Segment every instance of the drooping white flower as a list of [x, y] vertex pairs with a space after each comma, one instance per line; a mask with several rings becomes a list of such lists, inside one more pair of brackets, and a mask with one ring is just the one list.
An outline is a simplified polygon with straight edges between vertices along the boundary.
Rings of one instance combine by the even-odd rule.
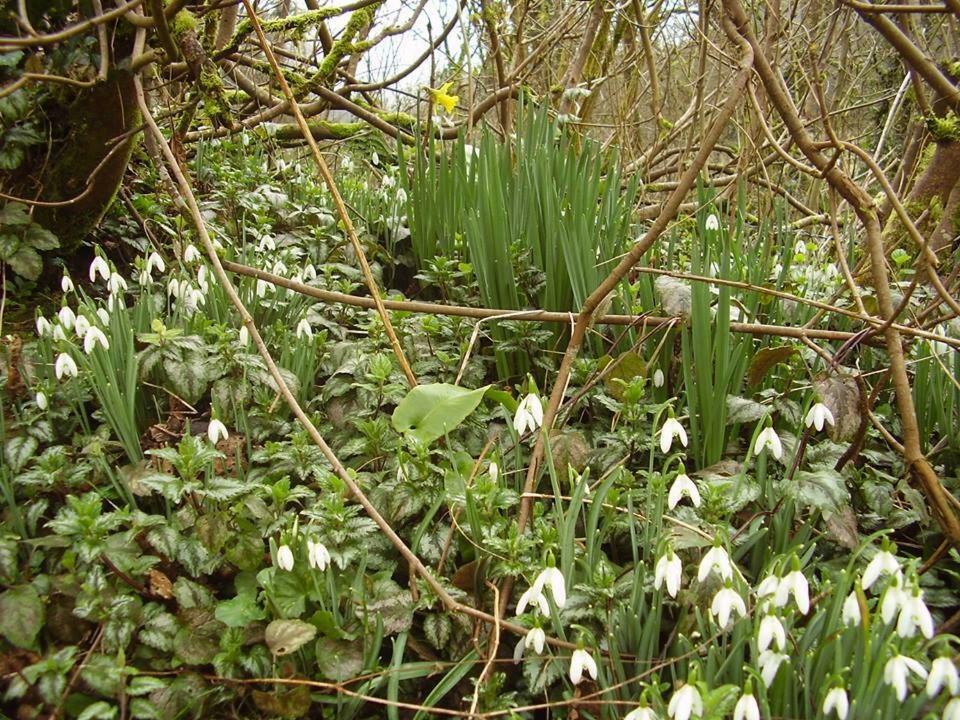
[[860, 605], [856, 591], [852, 591], [847, 597], [843, 603], [842, 616], [843, 623], [848, 626], [861, 624], [862, 620]]
[[644, 706], [639, 706], [628, 713], [624, 718], [624, 720], [659, 720], [655, 712], [650, 707]]
[[70, 275], [65, 273], [61, 280], [61, 288], [64, 293], [68, 293], [74, 291], [75, 287]]
[[529, 427], [531, 431], [541, 427], [543, 420], [543, 410], [540, 398], [534, 393], [530, 393], [521, 400], [514, 415], [513, 424], [514, 428], [519, 435], [523, 435]]
[[699, 691], [694, 684], [685, 684], [672, 695], [668, 708], [668, 714], [675, 720], [688, 720], [692, 717], [701, 717], [703, 713], [703, 703]]
[[167, 294], [175, 298], [179, 298], [181, 294], [181, 286], [180, 281], [176, 278], [169, 278], [167, 285]]
[[786, 646], [786, 633], [781, 621], [775, 614], [769, 613], [762, 618], [758, 634], [758, 649], [761, 653], [766, 650], [773, 644], [778, 651], [783, 651]]
[[783, 452], [782, 444], [780, 439], [773, 427], [769, 426], [763, 429], [758, 436], [754, 448], [754, 454], [759, 455], [765, 448], [770, 451], [774, 458], [778, 460], [782, 458]]
[[38, 408], [42, 411], [46, 410], [48, 406], [48, 401], [47, 397], [43, 391], [37, 391], [35, 398], [35, 402]]
[[76, 318], [74, 325], [74, 331], [78, 338], [83, 339], [90, 327], [91, 327], [90, 323], [84, 315], [80, 314]]
[[705, 229], [709, 231], [714, 232], [718, 231], [720, 227], [719, 219], [715, 214], [711, 213], [707, 217], [705, 221]]
[[884, 668], [884, 681], [895, 690], [898, 700], [902, 701], [907, 697], [909, 676], [910, 672], [926, 680], [928, 674], [923, 665], [913, 658], [898, 654], [889, 659]]
[[831, 426], [835, 426], [835, 420], [833, 415], [829, 408], [822, 403], [818, 402], [813, 405], [808, 412], [805, 418], [805, 424], [807, 428], [814, 427], [819, 432], [823, 430], [825, 422]]
[[111, 295], [119, 295], [120, 293], [128, 288], [127, 281], [118, 273], [114, 272], [111, 273], [107, 282], [109, 291]]
[[688, 442], [688, 438], [685, 430], [679, 421], [673, 417], [669, 417], [664, 423], [660, 432], [660, 446], [662, 453], [667, 454], [670, 450], [674, 437], [678, 437], [683, 446], [687, 448]]
[[305, 281], [315, 280], [317, 277], [317, 272], [315, 268], [312, 263], [308, 263], [303, 269], [303, 277]]
[[548, 567], [541, 571], [537, 578], [535, 579], [534, 586], [541, 588], [549, 588], [553, 597], [555, 604], [560, 608], [564, 607], [566, 603], [566, 595], [565, 580], [561, 571], [555, 567]]
[[73, 310], [65, 304], [58, 313], [58, 317], [61, 323], [64, 327], [68, 331], [73, 329], [76, 320], [76, 316]]
[[145, 268], [147, 274], [151, 275], [155, 270], [162, 274], [165, 270], [165, 264], [159, 253], [153, 252], [147, 257]]
[[201, 265], [197, 272], [197, 282], [198, 286], [203, 293], [207, 293], [209, 289], [207, 278], [208, 273], [206, 265]]
[[499, 475], [499, 467], [497, 463], [491, 460], [488, 467], [488, 475], [491, 481], [495, 483], [498, 481]]
[[664, 583], [666, 583], [667, 592], [672, 598], [676, 598], [682, 579], [682, 567], [680, 558], [675, 554], [671, 548], [662, 556], [658, 560], [655, 567], [655, 573], [654, 586], [658, 591]]
[[269, 288], [272, 287], [271, 284], [263, 280], [257, 280], [256, 285], [256, 293], [257, 297], [264, 298]]
[[758, 663], [760, 667], [761, 677], [765, 686], [770, 687], [775, 679], [779, 668], [782, 663], [789, 659], [787, 655], [771, 650], [767, 650], [760, 653]]
[[279, 547], [277, 551], [277, 566], [281, 569], [287, 571], [292, 571], [294, 564], [294, 556], [292, 550], [288, 545], [284, 544]]
[[792, 571], [780, 580], [774, 598], [774, 602], [776, 606], [781, 607], [785, 606], [789, 600], [789, 596], [792, 594], [800, 612], [805, 615], [809, 610], [809, 592], [808, 581], [802, 572], [798, 569]]
[[722, 628], [726, 628], [730, 622], [731, 618], [734, 612], [742, 617], [746, 615], [747, 611], [745, 604], [742, 598], [733, 588], [728, 586], [723, 588], [716, 593], [711, 604], [710, 612], [717, 618], [718, 625]]
[[219, 419], [214, 417], [210, 421], [207, 432], [208, 438], [212, 445], [216, 445], [221, 439], [225, 440], [228, 439], [229, 435], [227, 428]]
[[739, 699], [734, 709], [733, 720], [760, 720], [760, 711], [757, 701], [752, 693], [744, 693]]
[[584, 669], [594, 681], [597, 679], [598, 673], [596, 662], [588, 652], [581, 648], [577, 648], [573, 653], [571, 657], [571, 662], [569, 670], [569, 676], [571, 681], [574, 685], [578, 685], [582, 681]]
[[898, 574], [900, 571], [900, 565], [895, 555], [885, 549], [874, 555], [864, 572], [861, 581], [861, 586], [866, 590], [870, 588], [882, 574]]
[[926, 688], [927, 695], [931, 698], [937, 697], [941, 689], [944, 685], [952, 696], [960, 694], [960, 677], [953, 660], [947, 657], [938, 657], [933, 661], [927, 681]]
[[101, 256], [97, 255], [91, 263], [89, 267], [89, 276], [90, 282], [95, 282], [98, 274], [105, 281], [109, 280], [111, 272], [109, 267], [105, 260]]
[[546, 635], [543, 629], [539, 627], [534, 627], [529, 630], [527, 634], [520, 638], [515, 647], [513, 659], [515, 663], [518, 663], [526, 651], [532, 648], [537, 655], [542, 654], [546, 643]]
[[948, 702], [943, 711], [942, 720], [960, 720], [960, 697], [954, 697]]
[[296, 336], [299, 340], [303, 338], [312, 339], [313, 337], [313, 330], [308, 321], [305, 318], [300, 320], [296, 328]]
[[904, 597], [901, 603], [901, 607], [896, 630], [898, 635], [903, 638], [912, 638], [916, 633], [916, 628], [920, 629], [922, 635], [928, 639], [932, 639], [934, 632], [934, 623], [930, 612], [923, 600], [923, 592], [920, 588], [915, 586], [911, 594], [904, 591]]
[[324, 571], [331, 561], [331, 557], [327, 549], [324, 544], [318, 541], [307, 540], [308, 552], [308, 561], [311, 568], [321, 571]]
[[183, 263], [190, 264], [199, 261], [201, 257], [199, 250], [192, 244], [188, 244], [184, 250], [183, 255]]
[[249, 343], [249, 331], [246, 325], [242, 325], [239, 331], [238, 338], [239, 344], [243, 347], [247, 347]]
[[525, 612], [528, 605], [535, 606], [540, 612], [540, 614], [546, 616], [550, 614], [549, 604], [541, 588], [533, 584], [532, 586], [522, 593], [518, 601], [516, 609], [516, 615], [521, 615]]
[[732, 579], [733, 573], [729, 557], [726, 550], [721, 546], [713, 546], [704, 556], [700, 563], [698, 571], [698, 581], [702, 583], [712, 572], [716, 572], [724, 580]]
[[100, 320], [103, 325], [108, 326], [110, 323], [110, 318], [109, 314], [105, 308], [99, 307], [96, 311], [97, 316]]
[[880, 604], [881, 616], [884, 622], [890, 624], [902, 609], [908, 596], [903, 587], [902, 575], [898, 573], [892, 577], [892, 578], [884, 592]]
[[662, 387], [665, 383], [665, 378], [664, 374], [662, 370], [658, 368], [654, 373], [653, 380], [654, 387], [658, 388]]
[[76, 377], [78, 373], [78, 368], [72, 356], [67, 353], [61, 353], [57, 358], [55, 362], [55, 374], [58, 380], [66, 376], [69, 377]]
[[688, 496], [695, 507], [699, 507], [701, 503], [701, 498], [696, 484], [682, 471], [677, 476], [672, 484], [668, 494], [668, 508], [672, 510], [680, 501], [684, 495]]
[[776, 575], [769, 575], [757, 586], [756, 593], [759, 598], [764, 598], [775, 594], [779, 586], [780, 580]]
[[91, 354], [99, 342], [104, 350], [109, 350], [109, 343], [104, 333], [97, 326], [90, 326], [84, 337], [84, 350], [87, 355]]
[[66, 341], [66, 335], [64, 331], [64, 327], [59, 322], [53, 326], [52, 336], [55, 341]]
[[826, 695], [822, 707], [823, 715], [828, 715], [833, 711], [839, 720], [846, 720], [849, 709], [849, 703], [847, 694], [845, 688], [838, 686], [831, 689]]
[[51, 332], [53, 325], [44, 316], [40, 315], [36, 319], [36, 328], [38, 337], [42, 337]]

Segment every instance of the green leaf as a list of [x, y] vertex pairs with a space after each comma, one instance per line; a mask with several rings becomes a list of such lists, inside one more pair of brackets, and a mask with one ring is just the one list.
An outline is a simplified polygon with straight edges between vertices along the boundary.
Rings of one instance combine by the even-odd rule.
[[393, 427], [399, 432], [407, 433], [425, 444], [429, 444], [456, 428], [474, 411], [481, 401], [489, 386], [471, 390], [444, 383], [420, 385], [412, 389], [399, 403], [392, 416]]
[[314, 639], [317, 633], [316, 627], [309, 623], [295, 619], [289, 620], [274, 620], [267, 627], [265, 633], [265, 642], [272, 653], [276, 656], [282, 656], [295, 652], [307, 643]]
[[29, 280], [36, 280], [39, 276], [42, 269], [42, 258], [33, 248], [25, 246], [21, 246], [19, 250], [11, 257], [6, 258], [6, 261], [14, 272], [23, 277]]
[[77, 720], [109, 720], [117, 716], [117, 708], [104, 701], [97, 701], [89, 705], [77, 716]]
[[362, 645], [358, 642], [350, 642], [335, 640], [328, 638], [320, 638], [317, 642], [315, 651], [318, 667], [323, 676], [332, 680], [340, 682], [348, 680], [358, 675], [363, 670], [363, 656]]
[[215, 610], [215, 618], [229, 627], [245, 627], [252, 622], [265, 619], [267, 612], [257, 604], [256, 594], [245, 593], [218, 604]]
[[21, 585], [10, 589], [0, 595], [0, 634], [4, 635], [11, 644], [23, 648], [33, 648], [37, 636], [43, 626], [45, 618], [45, 609], [35, 588], [31, 585]]
[[14, 473], [20, 472], [27, 464], [34, 454], [38, 446], [37, 440], [30, 436], [25, 435], [11, 438], [6, 444], [5, 449], [5, 454], [7, 462]]
[[0, 225], [18, 226], [29, 225], [31, 221], [27, 206], [22, 203], [16, 202], [7, 202], [0, 211]]
[[786, 488], [787, 494], [794, 498], [800, 505], [817, 509], [823, 512], [836, 514], [841, 512], [848, 502], [848, 493], [843, 475], [830, 468], [823, 468], [814, 472], [798, 471], [794, 478]]
[[51, 250], [59, 247], [59, 242], [57, 238], [53, 233], [34, 223], [28, 229], [25, 236], [27, 242], [34, 248], [38, 250]]

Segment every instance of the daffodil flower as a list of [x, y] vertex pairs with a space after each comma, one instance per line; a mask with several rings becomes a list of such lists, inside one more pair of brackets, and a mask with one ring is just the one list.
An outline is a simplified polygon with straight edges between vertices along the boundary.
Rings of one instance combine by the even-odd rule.
[[514, 415], [513, 426], [517, 433], [522, 436], [528, 429], [532, 431], [541, 426], [543, 422], [543, 408], [539, 397], [534, 393], [530, 393], [521, 400]]
[[660, 447], [662, 452], [666, 454], [670, 451], [674, 437], [678, 437], [683, 446], [687, 448], [688, 442], [688, 438], [685, 430], [681, 424], [674, 417], [670, 417], [664, 423], [660, 432]]
[[884, 681], [895, 690], [898, 700], [902, 702], [907, 697], [909, 676], [911, 672], [921, 678], [925, 679], [929, 676], [923, 665], [913, 658], [898, 654], [886, 662], [884, 669]]
[[838, 686], [833, 688], [827, 693], [822, 706], [822, 711], [825, 716], [834, 712], [839, 720], [846, 720], [849, 709], [849, 703], [846, 691], [843, 687]]
[[701, 717], [703, 713], [703, 703], [699, 691], [694, 684], [687, 683], [677, 690], [672, 696], [668, 706], [668, 715], [675, 720], [688, 720], [692, 717]]
[[815, 427], [818, 432], [823, 430], [825, 423], [835, 427], [835, 419], [830, 409], [822, 403], [818, 402], [811, 407], [805, 418], [805, 424], [807, 428]]
[[701, 498], [696, 484], [682, 470], [677, 476], [672, 484], [668, 494], [668, 508], [672, 510], [679, 503], [683, 496], [688, 496], [695, 507], [699, 507], [701, 503]]
[[278, 547], [276, 561], [279, 568], [286, 571], [292, 571], [294, 564], [294, 556], [292, 550], [288, 545], [285, 544]]
[[941, 689], [944, 685], [952, 696], [960, 694], [960, 679], [955, 663], [948, 657], [938, 657], [933, 661], [927, 681], [926, 688], [927, 695], [931, 698], [937, 697]]
[[449, 91], [453, 84], [452, 82], [446, 82], [439, 89], [427, 88], [430, 94], [433, 102], [438, 103], [443, 106], [448, 114], [452, 114], [459, 100], [459, 96], [455, 95], [450, 95]]
[[318, 541], [307, 540], [308, 552], [308, 561], [311, 568], [321, 571], [324, 571], [331, 561], [331, 557], [325, 545]]
[[682, 578], [682, 567], [680, 559], [671, 548], [662, 556], [658, 560], [655, 567], [655, 573], [654, 586], [658, 591], [665, 582], [667, 591], [671, 598], [675, 598], [678, 592]]

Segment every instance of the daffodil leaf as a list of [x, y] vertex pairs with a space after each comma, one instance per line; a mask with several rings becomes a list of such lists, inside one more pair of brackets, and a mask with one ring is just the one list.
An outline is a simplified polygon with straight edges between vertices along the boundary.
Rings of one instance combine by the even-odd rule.
[[399, 403], [392, 416], [393, 427], [399, 432], [406, 433], [425, 444], [430, 444], [447, 433], [452, 431], [464, 421], [478, 406], [489, 386], [471, 390], [448, 384], [438, 383], [421, 385], [412, 389]]

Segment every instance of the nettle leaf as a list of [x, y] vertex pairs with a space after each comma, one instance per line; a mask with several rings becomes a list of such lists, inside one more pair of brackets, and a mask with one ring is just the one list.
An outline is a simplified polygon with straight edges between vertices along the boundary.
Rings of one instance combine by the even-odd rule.
[[348, 680], [358, 675], [363, 670], [363, 651], [362, 644], [356, 641], [350, 642], [323, 637], [319, 639], [316, 644], [315, 653], [319, 670], [324, 677], [339, 682]]
[[412, 389], [397, 406], [392, 416], [393, 427], [399, 432], [408, 434], [425, 444], [430, 444], [447, 433], [451, 432], [465, 420], [478, 406], [489, 386], [471, 390], [444, 383], [420, 385]]
[[179, 624], [176, 617], [172, 614], [167, 612], [162, 612], [146, 622], [139, 632], [138, 637], [141, 642], [146, 645], [162, 652], [171, 652], [173, 645], [173, 640], [179, 628]]
[[265, 643], [275, 656], [282, 656], [295, 652], [316, 637], [317, 629], [314, 625], [297, 619], [281, 620], [273, 620], [267, 627], [265, 633]]
[[18, 473], [24, 468], [35, 453], [38, 447], [37, 440], [29, 436], [25, 435], [11, 438], [6, 444], [4, 449], [7, 462], [14, 474]]
[[30, 648], [34, 646], [35, 640], [45, 621], [45, 611], [44, 606], [35, 588], [31, 585], [21, 585], [10, 589], [0, 595], [0, 633], [13, 645], [23, 648]]

